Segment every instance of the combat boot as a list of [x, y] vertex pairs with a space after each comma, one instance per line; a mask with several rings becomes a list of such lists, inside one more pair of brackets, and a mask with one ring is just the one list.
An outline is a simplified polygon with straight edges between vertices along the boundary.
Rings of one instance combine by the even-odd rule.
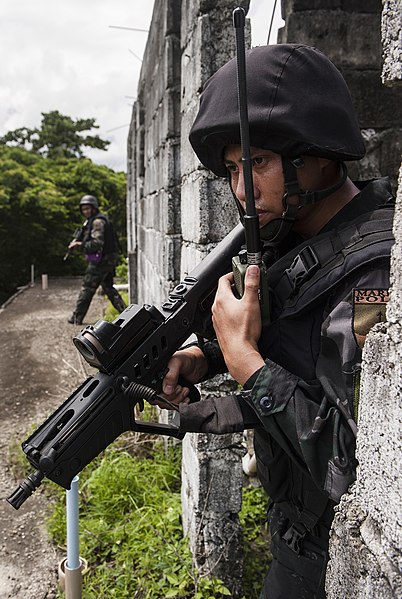
[[74, 313], [67, 319], [68, 323], [78, 325], [82, 325], [83, 321], [83, 319], [77, 316]]

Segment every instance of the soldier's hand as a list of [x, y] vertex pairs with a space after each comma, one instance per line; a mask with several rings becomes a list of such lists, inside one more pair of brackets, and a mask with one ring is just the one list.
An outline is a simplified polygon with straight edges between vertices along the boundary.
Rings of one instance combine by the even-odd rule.
[[[171, 402], [177, 405], [184, 401], [188, 403], [189, 388], [178, 384], [179, 377], [183, 378], [191, 384], [197, 383], [207, 372], [207, 363], [204, 355], [201, 349], [195, 345], [186, 349], [177, 351], [170, 359], [167, 365], [168, 369], [163, 381], [163, 391], [162, 396], [167, 398]], [[167, 405], [157, 404], [166, 409]]]
[[255, 371], [264, 365], [264, 361], [258, 350], [258, 341], [261, 334], [261, 316], [259, 298], [259, 288], [260, 268], [255, 265], [251, 265], [246, 269], [245, 282], [245, 291], [242, 299], [237, 299], [233, 293], [233, 273], [221, 277], [212, 310], [212, 320], [219, 344], [225, 359], [226, 364], [231, 375], [242, 386]]
[[70, 250], [74, 250], [74, 249], [79, 247], [83, 244], [82, 243], [81, 241], [74, 240], [69, 244], [68, 249]]

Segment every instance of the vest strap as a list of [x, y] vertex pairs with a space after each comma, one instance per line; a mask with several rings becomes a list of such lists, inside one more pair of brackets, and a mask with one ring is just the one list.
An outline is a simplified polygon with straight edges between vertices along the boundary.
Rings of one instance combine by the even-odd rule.
[[362, 253], [360, 265], [380, 259], [384, 256], [384, 251], [389, 257], [389, 245], [393, 242], [392, 227], [392, 214], [387, 210], [385, 215], [378, 209], [373, 220], [358, 222], [323, 235], [307, 244], [299, 250], [288, 267], [284, 264], [280, 270], [280, 261], [274, 265], [275, 272], [279, 272], [275, 283], [275, 275], [271, 279], [271, 290], [283, 305], [291, 296], [295, 297], [299, 289], [305, 284], [312, 279], [311, 284], [315, 283], [316, 277], [321, 278], [332, 270], [341, 267], [340, 278], [347, 275], [349, 271], [348, 261], [357, 253]]

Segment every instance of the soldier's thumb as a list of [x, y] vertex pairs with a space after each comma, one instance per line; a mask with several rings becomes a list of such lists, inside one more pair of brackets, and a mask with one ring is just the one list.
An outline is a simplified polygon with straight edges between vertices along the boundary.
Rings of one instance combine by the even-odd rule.
[[258, 292], [260, 284], [260, 268], [256, 265], [249, 265], [246, 271], [245, 278], [245, 285], [246, 293], [249, 293], [253, 294]]

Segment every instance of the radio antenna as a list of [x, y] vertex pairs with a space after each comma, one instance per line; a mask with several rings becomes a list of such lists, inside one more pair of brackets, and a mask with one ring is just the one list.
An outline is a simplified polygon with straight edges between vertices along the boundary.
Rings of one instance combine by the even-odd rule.
[[245, 10], [241, 7], [236, 7], [233, 12], [233, 24], [235, 29], [236, 41], [237, 79], [239, 111], [240, 131], [244, 185], [245, 187], [245, 202], [246, 206], [244, 220], [247, 256], [247, 264], [261, 264], [262, 260], [261, 245], [259, 230], [259, 219], [256, 212], [253, 183], [249, 128], [247, 97], [246, 65], [245, 54], [245, 37], [244, 33], [245, 25]]

